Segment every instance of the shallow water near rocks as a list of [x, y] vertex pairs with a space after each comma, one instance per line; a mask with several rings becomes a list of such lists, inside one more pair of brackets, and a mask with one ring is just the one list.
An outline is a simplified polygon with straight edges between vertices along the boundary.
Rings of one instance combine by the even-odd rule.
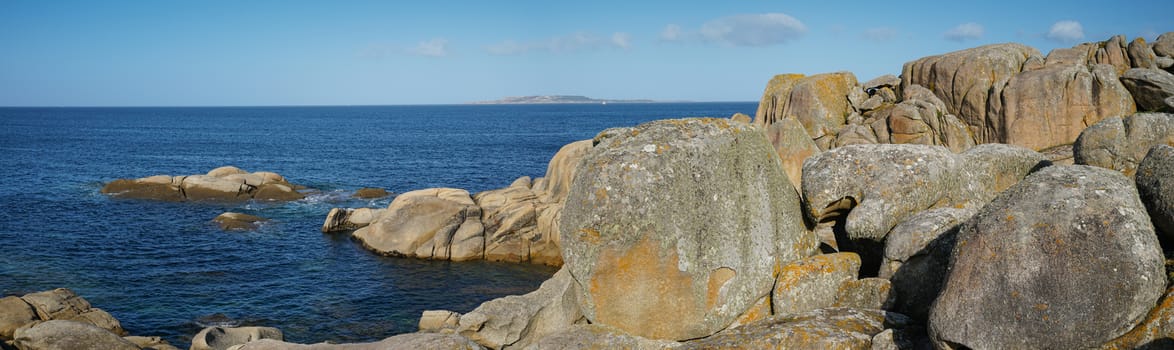
[[[153, 108], [0, 108], [0, 271], [0, 295], [15, 295], [67, 286], [117, 318], [132, 335], [158, 335], [183, 348], [207, 322], [278, 327], [293, 342], [345, 342], [372, 341], [415, 330], [421, 311], [442, 308], [465, 313], [488, 299], [532, 291], [556, 269], [526, 264], [432, 261], [384, 257], [366, 251], [346, 234], [322, 234], [318, 230], [331, 207], [385, 207], [392, 199], [358, 200], [349, 195], [360, 187], [381, 187], [397, 193], [429, 187], [458, 187], [474, 192], [508, 186], [518, 176], [543, 176], [547, 161], [563, 144], [589, 138], [607, 127], [630, 126], [656, 119], [702, 116], [726, 117], [737, 112], [752, 114], [757, 103], [592, 104], [588, 105]], [[114, 199], [97, 193], [105, 181], [162, 174], [177, 175], [198, 174], [229, 164], [251, 171], [274, 171], [294, 183], [316, 188], [305, 200], [286, 203], [175, 203]], [[273, 219], [252, 232], [221, 232], [210, 219], [227, 210]]]

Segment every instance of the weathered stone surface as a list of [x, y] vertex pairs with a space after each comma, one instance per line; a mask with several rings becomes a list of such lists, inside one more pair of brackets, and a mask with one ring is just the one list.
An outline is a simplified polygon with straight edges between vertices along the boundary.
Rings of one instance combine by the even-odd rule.
[[821, 349], [870, 349], [873, 337], [887, 328], [906, 326], [910, 321], [902, 315], [878, 310], [843, 308], [826, 308], [807, 312], [802, 314], [774, 316], [765, 320], [722, 332], [707, 338], [685, 343], [680, 349]]
[[[864, 144], [875, 144], [879, 143], [874, 131], [869, 126], [852, 124], [842, 127], [836, 137], [835, 147], [841, 147], [849, 145]], [[793, 169], [800, 174], [795, 177], [797, 178], [801, 177], [801, 161]], [[795, 186], [799, 186], [798, 182]]]
[[976, 207], [960, 208], [947, 207], [928, 210], [915, 214], [893, 228], [886, 239], [884, 257], [878, 276], [892, 281], [892, 292], [893, 304], [891, 310], [907, 315], [923, 323], [928, 317], [929, 309], [941, 289], [954, 245], [958, 227], [976, 213]]
[[264, 339], [250, 342], [241, 346], [235, 350], [376, 350], [399, 349], [426, 350], [480, 350], [484, 348], [469, 340], [458, 335], [434, 333], [409, 333], [390, 337], [378, 342], [368, 343], [340, 344], [330, 344], [324, 343], [307, 345], [290, 343], [269, 339]]
[[673, 349], [679, 347], [680, 343], [670, 341], [649, 339], [624, 333], [608, 327], [594, 324], [575, 325], [575, 326], [540, 339], [539, 341], [524, 348], [526, 350], [601, 350], [616, 349], [639, 350], [652, 350]]
[[213, 222], [217, 223], [221, 230], [228, 231], [233, 231], [252, 230], [257, 229], [260, 223], [269, 220], [261, 217], [241, 213], [227, 212], [219, 215], [212, 220]]
[[525, 262], [529, 260], [531, 238], [538, 235], [534, 230], [537, 223], [537, 216], [536, 207], [538, 196], [527, 186], [512, 186], [505, 188], [481, 192], [474, 196], [473, 200], [482, 208], [481, 220], [485, 233], [485, 259], [493, 261]]
[[1089, 348], [1106, 342], [1130, 330], [1161, 296], [1166, 281], [1163, 271], [1163, 257], [1151, 225], [1135, 190], [1129, 180], [1118, 172], [1087, 166], [1050, 166], [1034, 173], [998, 196], [960, 229], [943, 290], [932, 308], [929, 323], [931, 337], [939, 348]]
[[1121, 81], [1131, 94], [1137, 105], [1137, 109], [1144, 111], [1174, 112], [1174, 78], [1174, 74], [1162, 70], [1135, 68], [1128, 71], [1121, 77]]
[[22, 350], [138, 350], [141, 348], [119, 336], [119, 335], [85, 322], [65, 320], [52, 320], [38, 323], [28, 328], [21, 328], [16, 330], [14, 340], [15, 347]]
[[1152, 47], [1153, 51], [1159, 56], [1174, 57], [1174, 32], [1168, 32], [1158, 36]]
[[365, 188], [361, 188], [355, 191], [355, 192], [352, 196], [356, 198], [364, 199], [368, 199], [383, 198], [392, 194], [385, 189], [381, 188], [373, 188], [367, 187]]
[[184, 200], [183, 194], [180, 187], [169, 183], [154, 183], [131, 179], [118, 179], [106, 184], [101, 190], [101, 193], [120, 197], [142, 199], [166, 201], [180, 201]]
[[1071, 144], [1085, 128], [1105, 118], [1133, 114], [1136, 110], [1130, 94], [1121, 83], [1112, 68], [1104, 65], [1071, 65], [1063, 66], [1058, 65], [1022, 73], [1010, 79], [1002, 93], [1003, 111], [998, 116], [996, 132], [1000, 136], [993, 141], [1026, 147], [1037, 151], [1061, 145]]
[[730, 117], [731, 121], [743, 123], [747, 123], [748, 124], [752, 122], [752, 118], [749, 116], [745, 114], [741, 113], [736, 113]]
[[840, 285], [836, 293], [835, 302], [830, 306], [835, 307], [844, 307], [866, 309], [889, 309], [893, 301], [893, 297], [891, 293], [892, 285], [888, 279], [880, 278], [863, 278], [863, 279], [847, 281]]
[[885, 87], [895, 88], [900, 87], [901, 83], [901, 78], [898, 77], [891, 74], [886, 74], [867, 81], [860, 86], [867, 91], [870, 89], [879, 89]]
[[551, 158], [544, 178], [546, 182], [544, 186], [534, 186], [535, 191], [543, 203], [559, 203], [564, 202], [582, 158], [592, 147], [592, 140], [581, 140], [565, 145]]
[[763, 127], [768, 126], [786, 118], [784, 110], [794, 85], [805, 76], [801, 74], [781, 74], [773, 77], [768, 83], [758, 107], [753, 124]]
[[[1048, 53], [1046, 57], [1044, 66], [1054, 66], [1058, 65], [1062, 66], [1073, 65], [1086, 65], [1095, 60], [1097, 45], [1090, 43], [1084, 43], [1070, 48], [1057, 48]], [[1037, 69], [1043, 67], [1035, 67]], [[1026, 72], [1028, 69], [1024, 69]]]
[[190, 350], [225, 350], [236, 345], [239, 345], [262, 339], [270, 339], [279, 341], [283, 340], [283, 334], [279, 329], [270, 327], [209, 327], [202, 330], [193, 337]]
[[846, 123], [846, 117], [851, 111], [847, 96], [851, 90], [856, 89], [857, 83], [855, 76], [849, 72], [837, 72], [814, 75], [802, 78], [796, 82], [787, 101], [783, 106], [782, 115], [786, 118], [794, 118], [802, 124], [807, 132], [820, 148], [826, 150], [832, 145], [840, 127]]
[[779, 315], [790, 314], [798, 314], [818, 309], [830, 307], [835, 303], [840, 286], [849, 281], [855, 280], [859, 272], [861, 261], [859, 256], [855, 253], [844, 252], [831, 254], [822, 254], [799, 260], [783, 266], [778, 276], [772, 295], [773, 314]]
[[295, 190], [299, 187], [289, 183], [280, 175], [270, 172], [260, 172], [248, 173], [236, 167], [227, 166], [215, 169], [204, 175], [175, 176], [159, 175], [136, 179], [119, 179], [106, 184], [100, 193], [126, 198], [175, 201], [193, 200], [200, 201], [222, 201], [231, 202], [251, 199], [277, 201], [301, 200], [305, 196]]
[[12, 339], [14, 331], [24, 325], [39, 319], [34, 309], [19, 297], [11, 296], [0, 298], [0, 340], [5, 339]]
[[981, 144], [960, 154], [957, 159], [959, 187], [950, 194], [955, 197], [953, 201], [954, 207], [980, 207], [992, 200], [995, 196], [1018, 182], [1032, 172], [1052, 164], [1045, 155], [1022, 147], [1003, 144]]
[[826, 221], [847, 214], [845, 230], [849, 239], [868, 239], [881, 241], [888, 231], [905, 217], [930, 207], [944, 198], [955, 186], [955, 158], [947, 148], [934, 146], [881, 144], [848, 146], [835, 149], [813, 156], [804, 163], [802, 191], [807, 202], [808, 214], [817, 221]]
[[1100, 346], [1099, 348], [1109, 350], [1144, 349], [1150, 350], [1167, 349], [1174, 345], [1174, 287], [1167, 290], [1157, 306], [1151, 309], [1143, 321], [1136, 327], [1127, 333]]
[[913, 85], [905, 89], [906, 94], [904, 100], [890, 108], [883, 109], [872, 115], [886, 121], [889, 137], [887, 142], [898, 144], [918, 144], [947, 146], [953, 153], [961, 152], [974, 146], [975, 142], [966, 125], [954, 115], [948, 114], [945, 104], [930, 91], [918, 85]]
[[134, 344], [140, 348], [146, 350], [179, 350], [179, 349], [160, 337], [154, 336], [126, 336], [128, 337], [123, 337], [123, 339]]
[[1105, 42], [1093, 43], [1097, 47], [1093, 56], [1093, 59], [1089, 61], [1089, 64], [1105, 64], [1113, 66], [1118, 75], [1122, 74], [1131, 67], [1127, 51], [1127, 42], [1124, 35], [1115, 35]]
[[457, 332], [481, 345], [491, 349], [500, 349], [508, 347], [521, 348], [548, 335], [568, 328], [584, 317], [579, 310], [573, 277], [564, 268], [540, 286], [538, 290], [521, 296], [507, 296], [486, 302], [467, 314], [460, 316]]
[[322, 233], [356, 230], [368, 226], [382, 215], [387, 210], [384, 208], [332, 208], [328, 214], [324, 223], [321, 229]]
[[22, 297], [24, 301], [33, 307], [36, 312], [38, 317], [43, 320], [49, 320], [73, 317], [85, 312], [91, 308], [90, 303], [69, 289], [63, 288], [27, 294]]
[[774, 122], [766, 127], [766, 135], [780, 158], [784, 172], [797, 192], [801, 187], [802, 167], [804, 161], [811, 156], [820, 152], [819, 147], [806, 132], [802, 124], [795, 119], [788, 118]]
[[400, 195], [390, 204], [386, 212], [370, 225], [355, 231], [353, 236], [366, 247], [381, 254], [457, 261], [482, 258], [485, 245], [480, 209], [464, 189], [436, 188], [408, 192]]
[[1127, 47], [1127, 52], [1133, 68], [1142, 68], [1157, 69], [1156, 56], [1150, 46], [1146, 42], [1144, 38], [1138, 37], [1133, 40]]
[[627, 129], [610, 129], [597, 137], [598, 144], [584, 157], [562, 213], [560, 229], [566, 266], [580, 287], [579, 307], [592, 323], [608, 325], [630, 334], [659, 339], [682, 340], [707, 336], [725, 327], [764, 296], [768, 295], [774, 282], [773, 267], [812, 254], [817, 242], [804, 226], [796, 193], [790, 190], [775, 152], [762, 133], [751, 127], [721, 119], [662, 120]]
[[1159, 144], [1150, 150], [1139, 166], [1135, 179], [1141, 201], [1145, 206], [1158, 234], [1168, 242], [1174, 242], [1174, 148], [1165, 144]]
[[978, 47], [935, 56], [925, 57], [905, 64], [902, 71], [902, 87], [908, 87], [915, 84], [923, 86], [934, 92], [946, 105], [949, 113], [957, 116], [969, 126], [977, 143], [997, 142], [1004, 127], [999, 116], [1002, 109], [1001, 98], [1003, 89], [1012, 77], [1020, 73], [1025, 62], [1031, 57], [1041, 55], [1036, 49], [1018, 44], [998, 44]]
[[427, 310], [422, 313], [418, 326], [418, 330], [422, 332], [440, 332], [455, 333], [458, 326], [461, 315], [455, 312], [446, 310]]
[[1091, 165], [1119, 171], [1128, 176], [1133, 176], [1139, 163], [1152, 146], [1163, 144], [1174, 144], [1174, 114], [1152, 113], [1138, 113], [1124, 118], [1108, 118], [1084, 130], [1077, 139], [1073, 146], [1074, 159], [1077, 164]]

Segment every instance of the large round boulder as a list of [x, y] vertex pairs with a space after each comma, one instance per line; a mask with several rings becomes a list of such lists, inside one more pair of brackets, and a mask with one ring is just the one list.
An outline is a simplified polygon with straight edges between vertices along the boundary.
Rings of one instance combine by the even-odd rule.
[[930, 312], [929, 329], [936, 346], [946, 349], [1087, 348], [1102, 344], [1130, 330], [1154, 305], [1164, 290], [1163, 255], [1134, 184], [1118, 172], [1089, 166], [1051, 166], [1034, 173], [998, 196], [960, 228], [943, 289]]
[[708, 336], [722, 329], [771, 292], [776, 266], [810, 255], [817, 244], [814, 236], [805, 230], [798, 198], [782, 170], [778, 157], [763, 133], [748, 125], [721, 119], [661, 120], [626, 129], [608, 129], [596, 137], [597, 145], [586, 154], [580, 165], [562, 213], [560, 228], [564, 265], [579, 284], [579, 304], [586, 317], [593, 323], [611, 326], [630, 334], [657, 339], [682, 340]]
[[426, 258], [459, 261], [483, 258], [485, 244], [484, 231], [481, 221], [481, 210], [465, 190], [446, 188], [434, 188], [408, 192], [398, 196], [378, 219], [369, 225], [354, 232], [353, 236], [369, 249], [384, 255]]
[[1135, 177], [1136, 184], [1142, 201], [1146, 207], [1157, 232], [1168, 242], [1174, 242], [1174, 147], [1162, 144], [1153, 147], [1141, 162]]

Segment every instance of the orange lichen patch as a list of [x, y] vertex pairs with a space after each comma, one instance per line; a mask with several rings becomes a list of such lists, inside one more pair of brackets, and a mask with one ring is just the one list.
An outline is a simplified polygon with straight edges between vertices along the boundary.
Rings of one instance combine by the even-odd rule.
[[729, 327], [732, 328], [764, 319], [771, 315], [770, 297], [768, 295], [760, 299], [745, 312], [734, 320], [735, 321]]
[[833, 254], [828, 254], [816, 255], [806, 259], [790, 263], [782, 267], [778, 277], [777, 288], [791, 288], [803, 281], [807, 280], [810, 275], [819, 273], [821, 274], [830, 273], [846, 269], [858, 269], [861, 263], [859, 256], [854, 253], [837, 253]]
[[1049, 307], [1049, 305], [1044, 303], [1039, 303], [1034, 305], [1034, 309], [1038, 311], [1044, 311], [1048, 309]]
[[600, 188], [595, 191], [595, 197], [596, 201], [603, 201], [607, 199], [608, 197], [608, 191], [604, 188]]
[[686, 339], [704, 335], [689, 331], [699, 328], [705, 314], [701, 302], [693, 291], [693, 277], [677, 268], [679, 258], [674, 248], [663, 253], [657, 242], [644, 238], [626, 251], [605, 248], [597, 259], [595, 271], [590, 280], [588, 291], [595, 305], [595, 322], [608, 325], [631, 334], [658, 339]]
[[732, 269], [727, 267], [720, 267], [709, 274], [707, 286], [707, 293], [706, 306], [707, 310], [712, 310], [720, 295], [721, 287], [725, 285], [731, 279], [736, 276], [736, 272]]
[[601, 241], [601, 236], [599, 231], [595, 229], [591, 228], [583, 228], [578, 231], [580, 241], [596, 244]]
[[1174, 318], [1174, 288], [1170, 288], [1166, 292], [1163, 298], [1156, 307], [1154, 307], [1140, 324], [1127, 333], [1101, 346], [1101, 348], [1114, 350], [1123, 349], [1133, 349], [1157, 339], [1170, 337], [1174, 335], [1171, 328]]

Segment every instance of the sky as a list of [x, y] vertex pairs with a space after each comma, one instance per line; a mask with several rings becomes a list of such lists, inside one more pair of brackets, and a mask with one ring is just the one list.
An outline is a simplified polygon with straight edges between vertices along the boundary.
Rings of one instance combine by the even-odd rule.
[[996, 1], [974, 2], [912, 1], [552, 1], [53, 1], [0, 0], [0, 106], [223, 106], [452, 104], [528, 95], [583, 95], [596, 98], [707, 101], [757, 101], [773, 74], [851, 71], [862, 82], [884, 74], [898, 75], [904, 62], [985, 44], [1019, 42], [1046, 52], [1084, 42], [1105, 40], [1115, 34], [1152, 39], [1174, 29], [1174, 1]]

